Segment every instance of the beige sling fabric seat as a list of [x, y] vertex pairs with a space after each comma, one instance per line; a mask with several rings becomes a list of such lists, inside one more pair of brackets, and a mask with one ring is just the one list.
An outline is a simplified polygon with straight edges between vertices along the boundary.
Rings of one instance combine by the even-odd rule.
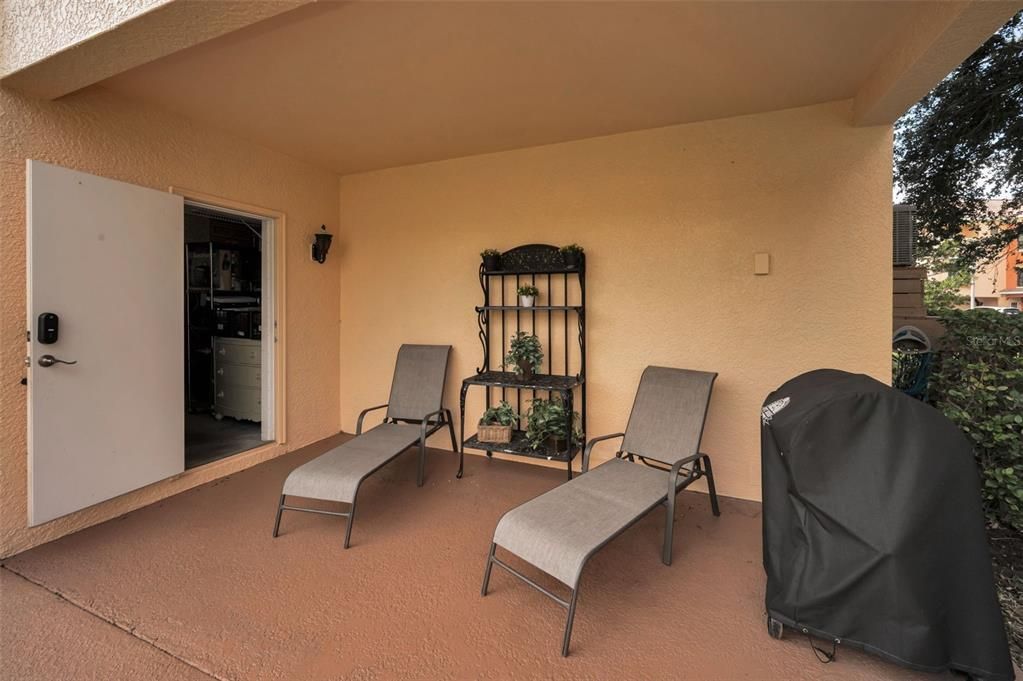
[[609, 537], [616, 536], [633, 521], [664, 501], [667, 489], [667, 473], [615, 458], [587, 473], [585, 484], [559, 486], [505, 515], [498, 524], [493, 542], [568, 585], [574, 587], [587, 557]]
[[[273, 536], [277, 538], [283, 510], [291, 510], [347, 517], [343, 548], [348, 548], [359, 487], [365, 479], [414, 445], [419, 445], [418, 487], [423, 485], [426, 438], [446, 426], [451, 436], [453, 450], [457, 450], [451, 412], [441, 406], [450, 346], [403, 345], [399, 350], [388, 404], [363, 410], [358, 419], [356, 437], [293, 470], [285, 480], [276, 515]], [[288, 495], [338, 502], [351, 505], [347, 512], [306, 508], [285, 504]], [[387, 407], [385, 422], [363, 433], [362, 428], [366, 413]]]
[[[499, 520], [489, 552], [481, 594], [486, 596], [492, 568], [495, 564], [569, 609], [562, 645], [562, 655], [568, 654], [580, 575], [589, 557], [660, 504], [667, 506], [662, 562], [671, 565], [675, 496], [699, 477], [707, 478], [713, 514], [720, 515], [709, 456], [698, 451], [715, 373], [650, 366], [644, 371], [625, 433], [593, 438], [583, 451], [583, 474], [509, 511]], [[498, 545], [559, 580], [571, 589], [570, 600], [563, 600], [495, 556]], [[615, 458], [589, 471], [589, 457], [597, 442], [623, 437], [622, 445]]]
[[286, 479], [283, 490], [284, 495], [298, 496], [353, 504], [360, 483], [363, 478], [394, 458], [396, 452], [402, 452], [417, 443], [420, 436], [420, 427], [416, 425], [384, 423], [295, 469]]

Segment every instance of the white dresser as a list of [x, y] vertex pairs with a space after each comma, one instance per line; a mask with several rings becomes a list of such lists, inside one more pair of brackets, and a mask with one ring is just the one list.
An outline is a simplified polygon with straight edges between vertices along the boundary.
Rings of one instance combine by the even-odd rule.
[[261, 342], [257, 340], [238, 338], [215, 337], [214, 342], [214, 414], [218, 417], [225, 416], [257, 422], [261, 421]]

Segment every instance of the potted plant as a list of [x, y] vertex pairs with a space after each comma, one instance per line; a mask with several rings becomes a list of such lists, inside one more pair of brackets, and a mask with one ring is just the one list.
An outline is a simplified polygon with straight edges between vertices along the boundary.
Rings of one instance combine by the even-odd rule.
[[507, 401], [502, 400], [498, 406], [487, 408], [480, 420], [477, 438], [480, 442], [495, 443], [507, 443], [511, 441], [513, 427], [518, 425], [520, 417]]
[[543, 353], [541, 343], [535, 335], [524, 332], [518, 332], [511, 338], [509, 351], [505, 358], [502, 367], [514, 367], [515, 373], [527, 380], [533, 377], [534, 373], [540, 369], [543, 359]]
[[487, 272], [498, 271], [501, 267], [501, 252], [495, 249], [486, 249], [481, 252], [481, 257], [483, 261], [483, 269]]
[[574, 243], [559, 248], [564, 260], [566, 268], [571, 269], [577, 269], [582, 265], [584, 258], [584, 251], [582, 247]]
[[571, 417], [571, 428], [567, 427], [569, 422], [567, 409], [560, 398], [554, 396], [550, 399], [534, 398], [526, 415], [527, 419], [526, 437], [531, 449], [538, 451], [544, 450], [551, 455], [568, 451], [570, 438], [573, 445], [581, 442], [583, 437], [579, 425], [581, 419], [578, 412], [573, 411]]
[[539, 295], [539, 289], [532, 285], [523, 285], [518, 287], [517, 292], [519, 299], [520, 307], [533, 307], [537, 296]]

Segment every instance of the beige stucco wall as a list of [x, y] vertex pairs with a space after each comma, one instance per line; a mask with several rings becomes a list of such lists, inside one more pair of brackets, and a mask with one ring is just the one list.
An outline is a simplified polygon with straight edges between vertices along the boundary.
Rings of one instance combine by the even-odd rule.
[[4, 0], [0, 5], [0, 78], [4, 86], [43, 99], [54, 99], [102, 81], [127, 70], [291, 10], [310, 0], [57, 0]]
[[[888, 381], [891, 325], [890, 196], [891, 131], [887, 126], [851, 128], [851, 102], [837, 103], [651, 130], [343, 177], [340, 204], [342, 425], [351, 432], [359, 409], [385, 401], [396, 348], [403, 342], [449, 343], [455, 346], [445, 403], [456, 410], [460, 377], [471, 375], [481, 360], [473, 307], [482, 299], [476, 275], [480, 250], [537, 242], [582, 244], [587, 250], [589, 401], [590, 435], [622, 430], [642, 367], [653, 364], [719, 371], [704, 443], [713, 460], [721, 493], [759, 499], [759, 409], [765, 395], [789, 377], [812, 368], [829, 367], [865, 372]], [[771, 253], [772, 274], [753, 275], [753, 253]], [[467, 421], [474, 424], [482, 409], [482, 393], [474, 389], [467, 404]], [[454, 458], [442, 474], [454, 475]]]
[[169, 1], [165, 0], [118, 0], [114, 2], [107, 0], [4, 0], [0, 5], [0, 33], [4, 37], [0, 44], [0, 75], [4, 75], [69, 47]]
[[25, 158], [37, 159], [115, 179], [164, 190], [174, 185], [286, 213], [286, 401], [287, 449], [294, 449], [339, 431], [338, 326], [340, 262], [335, 256], [322, 266], [309, 260], [309, 244], [320, 223], [334, 230], [338, 213], [338, 177], [301, 162], [126, 99], [100, 88], [92, 88], [53, 102], [39, 102], [0, 89], [0, 296], [0, 519], [0, 557], [117, 515], [282, 452], [283, 448], [230, 458], [32, 529], [26, 528], [26, 417], [25, 388], [18, 383], [24, 374], [25, 292]]

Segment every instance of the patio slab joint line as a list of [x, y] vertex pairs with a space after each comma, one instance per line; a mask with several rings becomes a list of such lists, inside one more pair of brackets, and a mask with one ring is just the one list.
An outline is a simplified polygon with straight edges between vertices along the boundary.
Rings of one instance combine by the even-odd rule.
[[231, 681], [230, 679], [223, 677], [188, 660], [159, 645], [154, 641], [136, 633], [135, 630], [108, 618], [79, 602], [54, 589], [19, 572], [6, 564], [0, 563], [0, 568], [53, 595], [93, 617], [131, 636], [173, 659], [217, 681]]

